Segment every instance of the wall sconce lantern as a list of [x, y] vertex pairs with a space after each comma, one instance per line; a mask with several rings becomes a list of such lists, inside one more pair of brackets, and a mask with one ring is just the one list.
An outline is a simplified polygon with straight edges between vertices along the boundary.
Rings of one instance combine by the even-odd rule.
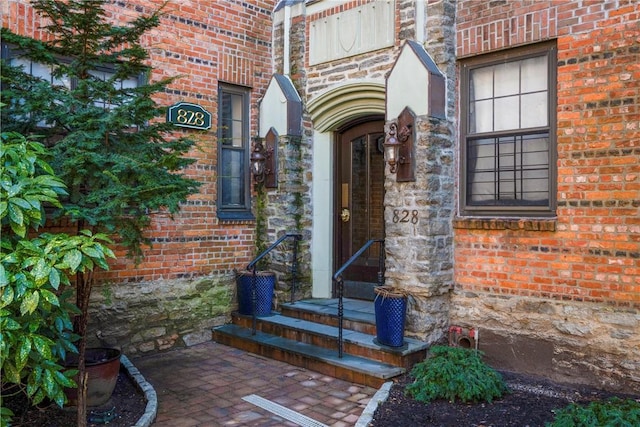
[[397, 122], [392, 122], [389, 127], [384, 144], [384, 153], [386, 162], [389, 164], [391, 173], [397, 173], [397, 166], [399, 151], [401, 144], [397, 139]]
[[265, 157], [263, 153], [264, 149], [262, 142], [257, 138], [254, 143], [254, 148], [252, 152], [250, 157], [251, 165], [251, 171], [255, 178], [256, 182], [264, 182], [264, 177]]
[[385, 136], [384, 148], [385, 154], [385, 160], [389, 165], [391, 173], [396, 173], [396, 182], [402, 182], [415, 181], [414, 142], [414, 115], [408, 107], [401, 112], [396, 121], [395, 119], [388, 125], [388, 129]]
[[277, 187], [277, 178], [276, 160], [277, 154], [276, 148], [277, 140], [277, 135], [272, 128], [264, 138], [264, 145], [262, 139], [256, 138], [254, 143], [254, 147], [250, 157], [251, 171], [254, 177], [256, 183], [264, 183], [265, 187], [272, 188]]

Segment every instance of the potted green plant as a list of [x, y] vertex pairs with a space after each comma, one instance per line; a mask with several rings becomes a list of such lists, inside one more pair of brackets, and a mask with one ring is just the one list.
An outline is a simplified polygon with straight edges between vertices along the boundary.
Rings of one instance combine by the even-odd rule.
[[374, 305], [376, 324], [376, 340], [378, 344], [393, 347], [400, 347], [404, 345], [404, 333], [407, 305], [407, 294], [404, 290], [390, 286], [377, 286], [374, 290], [375, 294]]

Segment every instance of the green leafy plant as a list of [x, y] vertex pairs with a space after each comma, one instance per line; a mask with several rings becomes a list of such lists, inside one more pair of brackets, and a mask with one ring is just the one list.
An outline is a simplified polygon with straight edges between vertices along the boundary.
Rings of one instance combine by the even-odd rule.
[[640, 425], [640, 402], [630, 399], [621, 399], [617, 397], [613, 397], [604, 401], [596, 401], [592, 402], [588, 405], [582, 405], [575, 403], [570, 404], [566, 408], [556, 411], [553, 422], [545, 424], [549, 427], [599, 427], [603, 426], [612, 427], [634, 427]]
[[[2, 228], [0, 266], [0, 352], [1, 388], [3, 397], [11, 393], [25, 393], [33, 405], [48, 399], [61, 406], [65, 403], [64, 388], [77, 386], [72, 379], [77, 371], [63, 369], [61, 362], [68, 352], [78, 352], [74, 344], [78, 337], [73, 334], [70, 315], [79, 312], [71, 302], [72, 292], [70, 277], [77, 273], [98, 267], [108, 269], [106, 258], [115, 256], [106, 245], [111, 242], [106, 235], [84, 231], [76, 236], [46, 233], [34, 237], [32, 233], [45, 223], [44, 205], [61, 206], [58, 198], [66, 193], [64, 183], [55, 176], [51, 167], [46, 161], [49, 154], [42, 144], [28, 140], [22, 134], [13, 133], [1, 133], [0, 158], [0, 217]], [[0, 417], [3, 426], [7, 424], [13, 413], [7, 408], [2, 407]]]
[[495, 399], [501, 397], [508, 389], [501, 375], [482, 361], [480, 352], [458, 347], [435, 346], [430, 349], [428, 358], [414, 366], [411, 372], [414, 381], [407, 386], [405, 391], [416, 400], [426, 403], [438, 399], [446, 399], [453, 402], [458, 399], [464, 402], [475, 402], [484, 401], [491, 402]]

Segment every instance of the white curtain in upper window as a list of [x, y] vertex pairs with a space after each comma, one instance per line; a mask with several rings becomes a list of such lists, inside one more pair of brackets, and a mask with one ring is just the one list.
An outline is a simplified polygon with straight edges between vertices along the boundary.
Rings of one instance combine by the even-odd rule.
[[539, 56], [518, 61], [514, 61], [471, 70], [470, 77], [469, 134], [523, 129], [548, 126], [548, 72], [547, 56]]

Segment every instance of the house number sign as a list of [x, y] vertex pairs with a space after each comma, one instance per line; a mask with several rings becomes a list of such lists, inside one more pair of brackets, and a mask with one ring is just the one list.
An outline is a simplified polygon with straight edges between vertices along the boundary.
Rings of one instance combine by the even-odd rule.
[[418, 224], [418, 210], [410, 210], [404, 209], [400, 210], [396, 208], [393, 212], [393, 216], [392, 219], [393, 223], [405, 223]]
[[167, 112], [167, 121], [173, 123], [177, 126], [205, 130], [211, 128], [211, 114], [199, 105], [185, 102], [180, 102], [170, 107]]

